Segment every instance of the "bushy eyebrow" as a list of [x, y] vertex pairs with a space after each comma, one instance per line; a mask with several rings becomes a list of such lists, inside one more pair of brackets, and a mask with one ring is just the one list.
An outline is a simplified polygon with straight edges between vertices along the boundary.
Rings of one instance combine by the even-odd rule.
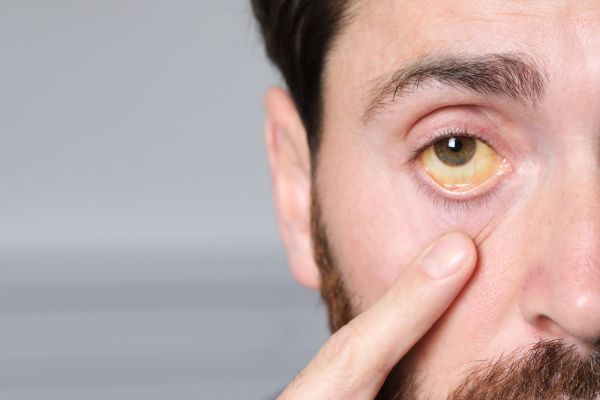
[[419, 59], [409, 65], [402, 67], [389, 76], [376, 80], [369, 92], [367, 106], [363, 114], [363, 121], [367, 123], [396, 99], [418, 91], [421, 86], [432, 83], [462, 88], [480, 94], [504, 97], [528, 105], [535, 107], [543, 96], [547, 78], [547, 74], [541, 65], [525, 54], [509, 53], [492, 53], [494, 54], [474, 55], [428, 56]]

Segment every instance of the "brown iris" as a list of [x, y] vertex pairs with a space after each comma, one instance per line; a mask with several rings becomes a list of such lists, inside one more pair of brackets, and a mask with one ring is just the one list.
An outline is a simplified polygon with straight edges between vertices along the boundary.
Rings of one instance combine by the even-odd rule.
[[477, 143], [475, 139], [468, 137], [452, 137], [447, 139], [437, 141], [434, 145], [435, 155], [445, 164], [451, 166], [456, 166], [463, 165], [470, 161], [476, 153]]

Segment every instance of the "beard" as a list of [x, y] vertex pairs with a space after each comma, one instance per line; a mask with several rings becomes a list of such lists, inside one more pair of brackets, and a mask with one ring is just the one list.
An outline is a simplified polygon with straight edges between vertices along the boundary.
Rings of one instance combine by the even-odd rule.
[[[584, 357], [577, 351], [576, 346], [569, 346], [559, 340], [550, 341], [541, 340], [521, 355], [514, 354], [494, 361], [483, 362], [473, 369], [461, 383], [449, 393], [447, 400], [495, 400], [499, 399], [532, 400], [581, 400], [600, 399], [600, 346], [596, 345], [591, 353]], [[357, 314], [351, 297], [345, 286], [339, 269], [334, 260], [323, 221], [318, 197], [313, 185], [311, 212], [311, 230], [315, 260], [320, 270], [321, 282], [321, 295], [327, 307], [330, 330], [335, 332], [350, 321]], [[375, 400], [413, 400], [425, 397], [422, 381], [410, 367], [399, 363], [390, 373]]]

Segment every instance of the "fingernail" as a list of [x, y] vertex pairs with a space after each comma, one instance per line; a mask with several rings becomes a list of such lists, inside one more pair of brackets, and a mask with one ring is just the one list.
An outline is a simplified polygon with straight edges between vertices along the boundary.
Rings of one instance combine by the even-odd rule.
[[437, 240], [421, 260], [421, 266], [424, 272], [432, 278], [438, 280], [443, 279], [455, 274], [464, 267], [471, 250], [469, 245], [466, 242], [466, 238], [460, 234], [452, 233], [444, 236]]

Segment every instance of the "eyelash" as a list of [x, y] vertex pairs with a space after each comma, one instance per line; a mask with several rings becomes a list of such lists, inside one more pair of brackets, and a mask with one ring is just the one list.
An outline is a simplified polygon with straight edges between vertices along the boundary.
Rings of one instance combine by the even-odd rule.
[[[442, 194], [430, 184], [425, 182], [422, 177], [418, 177], [416, 172], [414, 176], [417, 183], [417, 193], [422, 192], [432, 199], [432, 204], [437, 208], [441, 208], [447, 213], [457, 213], [469, 211], [483, 207], [497, 196], [495, 190], [489, 190], [485, 193], [472, 198], [464, 199], [452, 198]], [[486, 139], [463, 128], [447, 128], [437, 132], [423, 144], [419, 145], [414, 149], [409, 151], [411, 152], [407, 165], [413, 169], [420, 155], [429, 147], [441, 140], [446, 140], [455, 137], [469, 137], [480, 141], [494, 148]]]
[[429, 147], [433, 145], [437, 142], [441, 140], [445, 140], [449, 139], [453, 137], [467, 137], [471, 138], [476, 139], [484, 143], [493, 148], [494, 148], [486, 139], [465, 129], [461, 128], [446, 128], [437, 132], [423, 144], [419, 145], [414, 150], [410, 150], [411, 154], [408, 163], [414, 163], [425, 150]]

